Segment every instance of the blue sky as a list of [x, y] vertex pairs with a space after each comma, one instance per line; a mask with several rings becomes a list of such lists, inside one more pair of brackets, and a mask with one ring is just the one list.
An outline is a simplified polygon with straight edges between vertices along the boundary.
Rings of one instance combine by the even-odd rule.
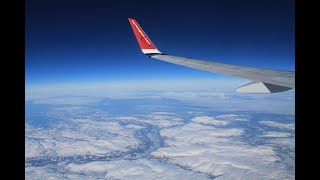
[[27, 0], [26, 5], [26, 79], [27, 85], [38, 85], [108, 81], [187, 79], [202, 79], [229, 78], [225, 76], [196, 70], [146, 58], [141, 52], [132, 31], [127, 18], [134, 17], [159, 49], [167, 54], [227, 63], [285, 70], [294, 70], [294, 0], [247, 0], [239, 1], [235, 0], [213, 1], [171, 1], [167, 0], [159, 1], [149, 1], [83, 0], [57, 0], [53, 1]]

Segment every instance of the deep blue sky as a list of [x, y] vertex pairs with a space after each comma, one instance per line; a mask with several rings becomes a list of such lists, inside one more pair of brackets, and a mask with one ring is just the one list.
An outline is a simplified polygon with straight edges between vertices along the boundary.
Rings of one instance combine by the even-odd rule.
[[139, 23], [161, 52], [173, 55], [227, 63], [285, 70], [294, 70], [294, 0], [219, 0], [203, 1], [199, 0], [187, 1], [163, 0], [159, 1], [145, 0], [126, 1], [122, 0], [26, 0], [26, 80], [28, 84], [45, 84], [102, 81], [112, 80], [157, 79], [217, 78], [227, 76], [217, 75], [146, 58], [140, 50], [132, 31], [127, 18], [132, 17], [136, 18]]

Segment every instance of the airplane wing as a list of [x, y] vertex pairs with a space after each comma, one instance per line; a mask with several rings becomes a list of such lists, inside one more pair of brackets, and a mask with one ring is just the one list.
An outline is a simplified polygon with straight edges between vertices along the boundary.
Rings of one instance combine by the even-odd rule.
[[234, 76], [251, 80], [253, 81], [240, 87], [236, 89], [236, 92], [241, 93], [273, 93], [286, 91], [295, 88], [295, 73], [290, 71], [275, 70], [269, 69], [251, 67], [235, 65], [221, 63], [201, 60], [187, 58], [174, 56], [165, 54], [159, 51], [155, 46], [150, 39], [139, 25], [137, 21], [133, 18], [129, 18], [129, 21], [138, 42], [143, 53], [149, 57], [164, 61], [171, 63], [188, 67], [204, 71]]

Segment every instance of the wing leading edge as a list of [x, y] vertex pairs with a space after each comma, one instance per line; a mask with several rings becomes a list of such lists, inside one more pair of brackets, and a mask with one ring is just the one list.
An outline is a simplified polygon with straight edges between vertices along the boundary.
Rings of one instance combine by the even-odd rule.
[[233, 76], [248, 79], [253, 81], [236, 89], [236, 92], [241, 93], [273, 93], [286, 91], [291, 89], [295, 87], [295, 73], [290, 71], [275, 70], [269, 69], [251, 67], [235, 65], [221, 63], [187, 58], [168, 55], [161, 52], [154, 45], [146, 34], [139, 25], [135, 19], [129, 17], [129, 21], [143, 53], [149, 57], [164, 61], [171, 63], [188, 67], [204, 71]]

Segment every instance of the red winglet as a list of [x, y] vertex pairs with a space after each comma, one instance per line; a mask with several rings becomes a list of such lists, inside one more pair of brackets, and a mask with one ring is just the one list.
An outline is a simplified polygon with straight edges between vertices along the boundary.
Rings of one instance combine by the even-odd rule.
[[132, 18], [128, 18], [130, 24], [136, 37], [141, 49], [144, 54], [152, 54], [157, 53], [155, 54], [161, 53], [155, 46], [147, 35], [140, 26], [136, 20]]

